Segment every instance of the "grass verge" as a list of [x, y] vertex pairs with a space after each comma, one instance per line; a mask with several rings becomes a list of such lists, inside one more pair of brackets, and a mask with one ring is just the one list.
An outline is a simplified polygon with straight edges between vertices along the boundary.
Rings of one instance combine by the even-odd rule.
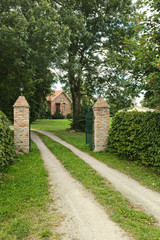
[[143, 185], [155, 191], [160, 192], [160, 168], [153, 167], [147, 166], [149, 167], [140, 164], [133, 161], [129, 161], [126, 159], [121, 158], [117, 156], [113, 153], [107, 152], [93, 152], [89, 149], [88, 145], [85, 144], [85, 133], [76, 132], [72, 132], [68, 130], [62, 130], [58, 131], [54, 130], [55, 131], [50, 131], [65, 141], [73, 145], [83, 151], [86, 152], [92, 156], [105, 163], [109, 166], [118, 170], [124, 173], [138, 181]]
[[32, 143], [32, 152], [28, 154], [19, 155], [17, 160], [11, 167], [10, 165], [4, 175], [0, 177], [0, 239], [5, 240], [38, 239], [60, 239], [60, 235], [55, 231], [56, 227], [60, 222], [63, 216], [55, 208], [54, 203], [50, 196], [49, 190], [48, 179], [48, 174], [44, 168], [42, 159], [41, 159], [39, 151], [34, 143]]
[[48, 137], [42, 134], [38, 134], [51, 151], [53, 152], [62, 163], [66, 169], [70, 172], [72, 176], [78, 180], [89, 190], [95, 195], [97, 199], [105, 208], [107, 212], [110, 216], [112, 220], [116, 222], [136, 239], [145, 240], [160, 240], [160, 231], [159, 227], [155, 225], [156, 222], [154, 218], [146, 214], [139, 209], [131, 205], [129, 201], [123, 197], [118, 191], [113, 190], [112, 186], [106, 179], [102, 177], [93, 169], [87, 164], [82, 160], [72, 153], [73, 152], [60, 144], [52, 140]]
[[33, 123], [32, 127], [37, 129], [44, 130], [52, 132], [59, 137], [69, 143], [73, 145], [81, 150], [86, 152], [96, 158], [105, 163], [109, 166], [118, 170], [124, 173], [138, 181], [145, 186], [155, 191], [160, 192], [160, 168], [147, 167], [135, 162], [129, 161], [125, 159], [119, 157], [112, 153], [106, 152], [95, 153], [91, 151], [87, 145], [85, 143], [85, 133], [71, 131], [66, 129], [70, 127], [70, 120], [64, 119], [60, 119], [55, 120], [49, 119], [50, 120], [43, 119], [41, 120], [37, 120], [37, 121]]

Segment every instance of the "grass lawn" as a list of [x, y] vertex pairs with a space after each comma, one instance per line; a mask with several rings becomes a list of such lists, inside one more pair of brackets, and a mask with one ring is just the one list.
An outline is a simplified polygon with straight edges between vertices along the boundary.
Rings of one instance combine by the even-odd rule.
[[41, 159], [39, 150], [37, 149], [35, 144], [32, 141], [32, 152], [28, 154], [20, 155], [18, 156], [17, 160], [13, 165], [8, 167], [7, 171], [2, 175], [0, 175], [0, 239], [3, 240], [40, 239], [60, 239], [60, 235], [55, 231], [56, 227], [60, 222], [63, 216], [55, 208], [54, 203], [49, 194], [48, 175], [44, 168], [42, 159]]
[[37, 120], [31, 124], [31, 128], [36, 129], [50, 131], [57, 130], [59, 130], [57, 131], [62, 130], [70, 128], [70, 120], [66, 119], [41, 119]]
[[117, 191], [115, 191], [110, 183], [106, 179], [102, 177], [93, 169], [86, 163], [78, 157], [70, 150], [46, 136], [41, 134], [39, 134], [44, 142], [57, 158], [61, 161], [64, 166], [71, 174], [75, 178], [79, 181], [90, 191], [94, 194], [96, 198], [105, 209], [110, 216], [112, 220], [116, 222], [123, 228], [131, 235], [136, 239], [143, 240], [160, 240], [160, 228], [155, 224], [156, 222], [152, 217], [146, 214], [136, 207], [135, 207]]
[[156, 168], [146, 167], [142, 165], [139, 165], [134, 162], [123, 159], [116, 156], [115, 154], [107, 152], [102, 152], [98, 153], [92, 152], [89, 148], [85, 143], [85, 133], [77, 132], [75, 132], [68, 130], [70, 121], [66, 119], [62, 120], [38, 120], [31, 126], [34, 128], [42, 130], [46, 130], [52, 132], [56, 135], [58, 136], [69, 143], [93, 156], [101, 161], [105, 163], [109, 166], [118, 170], [128, 175], [137, 180], [142, 184], [156, 191], [160, 192], [160, 168]]

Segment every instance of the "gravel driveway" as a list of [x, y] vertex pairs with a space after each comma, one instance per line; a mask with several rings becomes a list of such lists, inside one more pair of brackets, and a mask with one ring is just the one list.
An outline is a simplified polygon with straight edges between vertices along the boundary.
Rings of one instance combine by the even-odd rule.
[[67, 143], [59, 138], [53, 134], [47, 131], [35, 130], [36, 131], [42, 133], [46, 135], [52, 139], [60, 143], [70, 149], [79, 157], [82, 159], [104, 177], [108, 179], [113, 185], [115, 189], [122, 193], [123, 196], [127, 197], [130, 201], [131, 202], [139, 207], [141, 207], [145, 212], [153, 215], [157, 220], [160, 224], [160, 193], [156, 192], [153, 191], [141, 185], [140, 183], [124, 174], [116, 170], [109, 167], [105, 164], [96, 159], [88, 154], [81, 151], [75, 147], [70, 144]]
[[64, 240], [121, 240], [128, 240], [132, 238], [127, 235], [118, 225], [110, 220], [102, 206], [96, 202], [93, 195], [86, 190], [79, 182], [72, 178], [70, 174], [67, 172], [59, 161], [50, 151], [36, 134], [32, 132], [32, 139], [40, 150], [43, 161], [44, 159], [46, 169], [48, 170], [50, 182], [51, 185], [55, 186], [55, 191], [58, 199], [57, 204], [61, 207], [62, 211], [66, 216], [66, 220], [62, 224], [59, 230], [66, 233], [62, 238]]

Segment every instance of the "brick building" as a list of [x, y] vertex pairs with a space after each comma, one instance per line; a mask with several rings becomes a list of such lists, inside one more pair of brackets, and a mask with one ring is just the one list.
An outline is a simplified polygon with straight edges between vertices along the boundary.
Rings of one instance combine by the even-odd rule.
[[66, 118], [67, 114], [71, 113], [71, 100], [67, 95], [67, 94], [62, 91], [64, 90], [57, 90], [54, 92], [45, 99], [47, 99], [48, 109], [51, 113], [53, 115], [57, 112], [59, 112], [65, 116]]

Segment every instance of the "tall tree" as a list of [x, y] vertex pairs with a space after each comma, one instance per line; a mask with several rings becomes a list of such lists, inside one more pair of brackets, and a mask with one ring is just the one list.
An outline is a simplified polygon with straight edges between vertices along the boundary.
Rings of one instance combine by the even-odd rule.
[[127, 36], [125, 38], [126, 47], [123, 56], [120, 58], [119, 67], [124, 67], [129, 74], [131, 79], [134, 84], [135, 89], [139, 89], [139, 91], [143, 90], [145, 93], [143, 103], [144, 106], [160, 109], [160, 27], [159, 23], [160, 15], [160, 5], [158, 0], [149, 0], [145, 1], [140, 1], [140, 6], [143, 11], [142, 11], [136, 15], [134, 23], [134, 37], [130, 38], [131, 37]]
[[[44, 1], [42, 0], [1, 0], [0, 5], [0, 84], [0, 109], [11, 118], [12, 114], [12, 106], [19, 94], [19, 88], [21, 81], [24, 86], [24, 93], [31, 107], [32, 120], [37, 119], [45, 108], [44, 104], [45, 100], [45, 96], [49, 93], [51, 85], [53, 81], [53, 75], [50, 68], [57, 57], [63, 50], [65, 43], [64, 39], [67, 39], [67, 32], [64, 26], [60, 25], [58, 16], [53, 6], [49, 0]], [[62, 38], [64, 44], [62, 46]]]
[[138, 53], [138, 57], [143, 64], [143, 69], [142, 69], [144, 84], [145, 95], [144, 96], [144, 102], [143, 100], [144, 105], [149, 107], [156, 108], [160, 109], [160, 2], [157, 0], [151, 0], [146, 2], [142, 1], [143, 5], [145, 3], [148, 7], [149, 5], [149, 16], [146, 16], [141, 24], [144, 30], [142, 36], [140, 40], [140, 43], [144, 42], [144, 44], [142, 48], [141, 49], [141, 53], [142, 54]]
[[76, 118], [79, 118], [81, 98], [83, 94], [90, 96], [97, 92], [95, 90], [108, 80], [112, 80], [110, 75], [108, 73], [104, 74], [104, 70], [106, 67], [104, 57], [100, 56], [105, 47], [105, 52], [112, 50], [120, 51], [119, 42], [124, 35], [130, 31], [128, 16], [132, 13], [131, 2], [130, 0], [108, 0], [110, 1], [102, 0], [69, 0], [71, 1], [63, 0], [57, 0], [57, 6], [59, 14], [60, 14], [62, 23], [68, 26], [70, 30], [70, 43], [67, 50], [67, 53], [64, 58], [59, 60], [58, 67], [64, 71], [64, 74], [61, 81], [69, 85], [71, 91], [73, 103], [73, 121], [76, 122]]

